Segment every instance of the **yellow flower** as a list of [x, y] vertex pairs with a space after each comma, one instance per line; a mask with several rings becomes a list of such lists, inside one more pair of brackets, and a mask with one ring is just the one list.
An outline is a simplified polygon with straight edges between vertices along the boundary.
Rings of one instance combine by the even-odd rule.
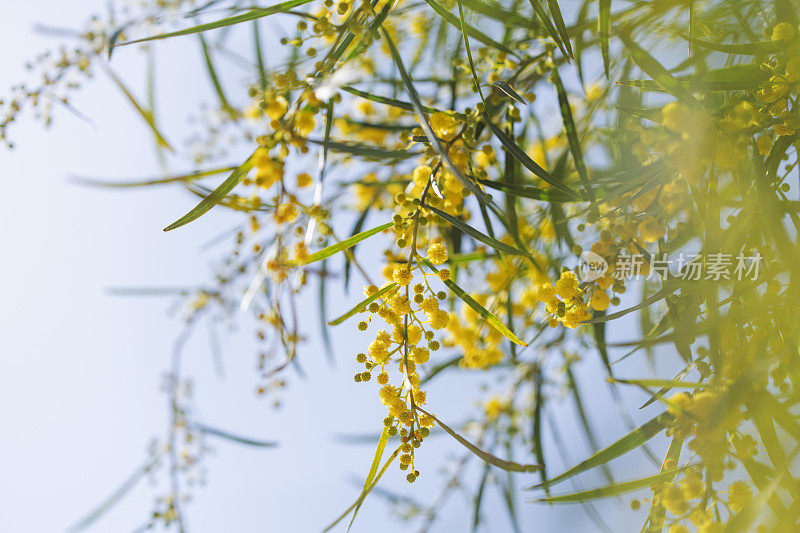
[[264, 110], [269, 117], [273, 120], [279, 120], [285, 114], [288, 109], [288, 104], [285, 98], [281, 96], [279, 96], [266, 102]]
[[447, 261], [448, 257], [447, 249], [445, 245], [441, 243], [434, 243], [429, 246], [426, 255], [427, 259], [434, 265], [438, 265], [442, 264]]
[[790, 41], [795, 39], [795, 28], [790, 24], [786, 22], [782, 22], [774, 26], [771, 37], [773, 41]]
[[430, 124], [436, 135], [441, 138], [448, 141], [455, 137], [457, 131], [461, 124], [454, 116], [444, 112], [438, 112], [432, 114], [429, 118]]
[[793, 82], [800, 80], [800, 56], [795, 56], [788, 60], [786, 66], [786, 77], [788, 81]]
[[638, 228], [641, 235], [645, 242], [652, 243], [657, 241], [666, 234], [666, 229], [663, 224], [659, 223], [655, 217], [648, 216], [640, 223]]
[[771, 148], [773, 140], [770, 136], [765, 134], [760, 136], [756, 140], [758, 150], [761, 155], [767, 155]]
[[307, 259], [309, 255], [305, 243], [301, 241], [295, 245], [295, 260], [300, 263], [304, 263]]
[[440, 310], [436, 310], [432, 315], [430, 324], [433, 329], [441, 329], [445, 328], [448, 324], [450, 320], [450, 315], [446, 311]]
[[310, 174], [304, 172], [297, 175], [296, 181], [299, 188], [306, 188], [312, 184], [313, 180]]
[[746, 482], [739, 480], [741, 481], [734, 481], [728, 488], [728, 505], [732, 512], [739, 512], [749, 503], [752, 498], [752, 491], [750, 486]]
[[394, 269], [393, 274], [393, 278], [396, 283], [401, 286], [406, 286], [410, 284], [413, 278], [413, 273], [409, 269], [407, 265], [397, 265]]
[[589, 303], [594, 310], [600, 311], [604, 311], [608, 308], [609, 304], [609, 298], [605, 290], [598, 289], [593, 290], [592, 296]]
[[298, 112], [295, 118], [295, 128], [298, 134], [304, 137], [313, 131], [315, 124], [314, 114], [310, 111], [305, 109]]
[[687, 512], [689, 508], [689, 504], [684, 498], [681, 490], [676, 485], [668, 485], [662, 492], [661, 496], [663, 505], [668, 511], [677, 516], [681, 516]]
[[573, 271], [563, 271], [560, 278], [555, 284], [555, 291], [557, 295], [563, 299], [569, 299], [577, 296], [581, 293], [578, 280]]
[[484, 411], [488, 420], [493, 421], [497, 419], [501, 413], [508, 408], [508, 402], [505, 400], [497, 396], [492, 396], [484, 405]]
[[410, 357], [413, 362], [418, 364], [422, 364], [426, 363], [429, 359], [430, 354], [428, 349], [423, 347], [414, 347], [410, 349]]

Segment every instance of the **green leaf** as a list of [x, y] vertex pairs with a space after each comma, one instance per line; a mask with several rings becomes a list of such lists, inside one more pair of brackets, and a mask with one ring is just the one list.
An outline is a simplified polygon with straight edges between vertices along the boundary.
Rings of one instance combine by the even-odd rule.
[[462, 21], [460, 22], [458, 17], [455, 16], [436, 0], [425, 0], [426, 3], [441, 17], [450, 24], [457, 28], [461, 29], [463, 24], [468, 34], [485, 45], [502, 51], [509, 55], [518, 56], [515, 52], [508, 48], [504, 45], [494, 40], [476, 28]]
[[567, 50], [569, 56], [573, 56], [572, 48], [570, 43], [569, 34], [558, 4], [558, 0], [547, 0], [548, 8], [551, 14], [555, 26], [560, 38]]
[[492, 84], [492, 85], [504, 94], [510, 98], [524, 105], [527, 105], [527, 102], [515, 91], [511, 85], [504, 81], [499, 81]]
[[687, 105], [696, 108], [701, 108], [701, 104], [697, 101], [690, 91], [681, 85], [681, 83], [672, 76], [669, 71], [647, 52], [632, 40], [630, 36], [624, 33], [620, 33], [619, 36], [630, 53], [632, 59], [642, 70], [649, 75], [667, 91]]
[[327, 247], [311, 255], [303, 262], [299, 262], [293, 261], [288, 263], [288, 266], [295, 266], [306, 265], [326, 258], [348, 249], [360, 242], [391, 227], [394, 222], [389, 222], [380, 226], [364, 231], [333, 245]]
[[[606, 339], [605, 324], [601, 322], [593, 323], [593, 334], [595, 342], [595, 345], [600, 355], [607, 372], [610, 377], [613, 375], [611, 368], [610, 360], [607, 347]], [[595, 310], [593, 313], [593, 318], [605, 315], [605, 311], [599, 311]]]
[[534, 472], [540, 469], [540, 465], [524, 464], [520, 464], [515, 462], [502, 459], [482, 450], [465, 439], [434, 416], [417, 405], [416, 409], [431, 417], [436, 423], [459, 442], [484, 461], [492, 465], [507, 471], [518, 472]]
[[193, 181], [201, 178], [235, 170], [237, 166], [227, 166], [218, 168], [205, 170], [200, 170], [176, 176], [139, 180], [129, 180], [117, 182], [112, 181], [98, 180], [90, 178], [76, 177], [73, 178], [76, 182], [85, 185], [112, 188], [129, 188], [142, 187], [180, 182]]
[[384, 424], [383, 430], [379, 439], [370, 469], [367, 476], [361, 493], [355, 507], [348, 530], [351, 527], [362, 504], [378, 471], [385, 448], [389, 438], [389, 425]]
[[381, 25], [382, 35], [388, 47], [394, 63], [401, 76], [407, 92], [423, 130], [431, 142], [431, 146], [442, 161], [445, 167], [467, 188], [475, 195], [478, 201], [496, 208], [486, 194], [455, 165], [439, 139], [436, 136], [424, 111], [418, 94], [409, 75], [404, 66], [399, 52], [386, 28]]
[[85, 529], [94, 523], [117, 503], [147, 474], [158, 465], [160, 458], [160, 454], [154, 457], [149, 458], [128, 477], [119, 488], [118, 488], [94, 510], [74, 525], [67, 530], [71, 533], [74, 533]]
[[506, 27], [513, 26], [532, 27], [536, 25], [536, 21], [525, 17], [518, 13], [506, 10], [495, 2], [486, 2], [479, 0], [462, 0], [462, 4], [471, 10], [479, 14], [502, 22]]
[[543, 498], [537, 501], [549, 503], [568, 503], [581, 502], [615, 496], [636, 490], [667, 482], [673, 479], [676, 474], [685, 468], [680, 468], [634, 480], [612, 484], [598, 488], [585, 490], [573, 493]]
[[[356, 88], [349, 85], [344, 85], [340, 87], [342, 90], [374, 102], [399, 108], [414, 113], [414, 107], [411, 103], [392, 98], [373, 94]], [[433, 113], [442, 111], [429, 106], [421, 106], [426, 112]]]
[[564, 43], [559, 32], [545, 11], [539, 0], [529, 0], [530, 3], [535, 13], [544, 25], [547, 32], [557, 45], [565, 57], [571, 56], [571, 52], [567, 50]]
[[374, 478], [372, 482], [366, 490], [362, 490], [362, 492], [358, 499], [335, 520], [324, 529], [322, 533], [326, 533], [332, 529], [354, 509], [362, 503], [366, 497], [375, 487], [389, 466], [401, 451], [401, 447], [398, 447], [387, 460]]
[[478, 241], [483, 243], [499, 251], [514, 255], [521, 255], [526, 256], [528, 254], [489, 236], [473, 228], [461, 220], [449, 214], [444, 211], [426, 204], [421, 204], [422, 207], [433, 212], [463, 232], [469, 235]]
[[610, 67], [609, 44], [611, 13], [611, 0], [599, 0], [598, 33], [601, 45], [601, 50], [605, 74], [607, 78], [610, 78]]
[[[651, 500], [651, 504], [648, 521], [649, 525], [648, 532], [653, 533], [660, 532], [663, 530], [666, 508], [660, 503], [661, 488], [655, 488]], [[683, 441], [683, 439], [673, 438], [661, 466], [660, 472], [663, 473], [667, 471], [669, 465], [677, 465], [680, 457]]]
[[[399, 160], [408, 159], [419, 155], [419, 152], [408, 150], [389, 150], [382, 148], [359, 143], [329, 140], [327, 144], [331, 151], [357, 156], [369, 160], [382, 161], [388, 159], [395, 159]], [[313, 144], [324, 146], [325, 140], [307, 138], [306, 140]]]
[[705, 41], [682, 34], [681, 37], [691, 43], [700, 47], [719, 52], [737, 55], [766, 56], [777, 52], [787, 47], [787, 43], [780, 41], [770, 41], [739, 44], [731, 44], [713, 43]]
[[485, 186], [514, 196], [550, 202], [574, 202], [579, 200], [572, 196], [563, 194], [559, 191], [544, 189], [529, 185], [522, 185], [485, 179], [479, 179], [478, 181]]
[[155, 121], [151, 112], [144, 109], [118, 76], [106, 65], [105, 70], [112, 81], [120, 90], [144, 120], [151, 130], [155, 138], [158, 145], [171, 151], [175, 151], [160, 132], [156, 125]]
[[159, 40], [179, 36], [197, 33], [233, 25], [271, 15], [273, 14], [285, 12], [301, 5], [311, 2], [311, 0], [291, 0], [266, 8], [261, 8], [253, 9], [245, 13], [213, 22], [194, 26], [183, 30], [149, 37], [117, 44], [116, 46], [121, 46], [155, 40]]
[[676, 380], [660, 379], [651, 379], [647, 378], [641, 379], [608, 378], [610, 382], [617, 383], [634, 385], [642, 387], [663, 387], [668, 389], [675, 388], [696, 388], [709, 386], [709, 384], [700, 382], [685, 382]]
[[253, 28], [253, 46], [255, 51], [258, 75], [259, 82], [259, 86], [263, 91], [267, 86], [267, 76], [265, 64], [263, 56], [261, 41], [260, 37], [259, 22], [255, 19], [252, 24]]
[[526, 168], [538, 177], [562, 193], [576, 200], [582, 200], [581, 196], [565, 185], [561, 181], [556, 179], [534, 161], [500, 128], [493, 123], [489, 115], [484, 111], [484, 120], [509, 153]]
[[241, 444], [256, 447], [274, 447], [278, 446], [278, 442], [258, 440], [233, 434], [229, 432], [201, 424], [190, 424], [192, 428], [197, 430], [203, 433]]
[[[520, 339], [512, 332], [493, 314], [476, 301], [453, 281], [449, 279], [443, 282], [449, 287], [451, 291], [468, 305], [494, 328], [512, 342], [522, 346], [528, 346], [525, 342]], [[433, 271], [438, 273], [438, 270], [428, 261], [423, 259], [419, 261]]]
[[[677, 81], [689, 91], [717, 91], [750, 90], [757, 88], [769, 78], [769, 73], [761, 69], [759, 65], [753, 64], [743, 64], [724, 67], [703, 72], [702, 74], [678, 78]], [[624, 80], [617, 83], [648, 90], [665, 90], [661, 85], [653, 80]]]
[[[770, 499], [784, 478], [784, 472], [775, 477], [768, 486], [763, 489], [758, 491], [758, 495], [740, 511], [733, 516], [727, 523], [723, 533], [736, 533], [750, 530], [750, 525], [758, 516], [760, 511], [763, 507]], [[793, 529], [796, 524], [793, 519]], [[782, 519], [785, 517], [778, 517]]]
[[397, 287], [397, 283], [391, 283], [378, 291], [361, 302], [344, 314], [328, 323], [330, 325], [337, 325], [356, 314], [366, 311], [368, 305], [395, 290]]
[[607, 315], [594, 317], [584, 323], [592, 323], [605, 322], [616, 319], [648, 306], [658, 301], [675, 292], [676, 288], [672, 287], [664, 287], [648, 298], [636, 305], [621, 311]]
[[176, 221], [164, 228], [164, 232], [173, 230], [197, 219], [223, 200], [245, 176], [253, 166], [251, 155], [243, 164], [235, 169], [226, 180], [207, 196], [196, 206], [185, 215]]
[[224, 93], [224, 90], [218, 76], [205, 39], [202, 34], [198, 34], [198, 37], [201, 47], [207, 72], [218, 98], [220, 104], [220, 108], [232, 117], [236, 116], [236, 111], [229, 103]]
[[666, 413], [662, 413], [607, 447], [589, 457], [589, 458], [559, 475], [552, 478], [545, 484], [537, 485], [531, 488], [538, 488], [544, 486], [548, 487], [588, 470], [604, 464], [643, 445], [666, 427], [667, 421], [672, 417]]
[[594, 195], [589, 178], [578, 133], [567, 94], [560, 77], [558, 69], [554, 67], [553, 72], [553, 79], [557, 92], [559, 107], [566, 133], [571, 154], [585, 191], [585, 197], [594, 203]]
[[474, 498], [474, 507], [472, 527], [472, 531], [476, 532], [480, 523], [481, 515], [480, 510], [483, 499], [483, 495], [485, 487], [490, 471], [490, 465], [486, 463], [483, 470], [477, 492]]

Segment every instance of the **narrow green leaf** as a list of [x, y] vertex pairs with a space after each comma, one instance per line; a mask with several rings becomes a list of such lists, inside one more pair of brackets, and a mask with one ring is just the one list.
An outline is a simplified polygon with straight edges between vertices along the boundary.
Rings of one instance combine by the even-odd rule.
[[575, 199], [580, 200], [581, 196], [565, 185], [561, 181], [556, 179], [534, 161], [500, 128], [493, 123], [489, 115], [484, 110], [484, 120], [509, 153], [526, 168], [538, 177], [559, 191], [568, 196]]
[[397, 287], [397, 283], [391, 283], [359, 303], [347, 312], [332, 321], [328, 322], [329, 325], [337, 325], [356, 314], [366, 311], [368, 305], [373, 302], [381, 298], [395, 290]]
[[[605, 323], [598, 322], [593, 324], [593, 334], [595, 341], [595, 345], [600, 355], [609, 376], [613, 376], [606, 340]], [[593, 318], [603, 316], [605, 315], [605, 311], [599, 311], [595, 310], [593, 313]]]
[[[759, 65], [753, 64], [743, 64], [724, 67], [703, 72], [702, 74], [676, 78], [680, 85], [691, 91], [717, 91], [750, 90], [757, 88], [769, 78], [769, 73], [761, 69]], [[659, 83], [653, 80], [621, 80], [619, 84], [643, 89], [661, 91], [665, 89]]]
[[179, 36], [197, 33], [233, 25], [278, 13], [282, 13], [304, 4], [311, 2], [311, 0], [290, 0], [267, 8], [261, 8], [253, 9], [245, 13], [213, 22], [194, 26], [183, 30], [149, 37], [117, 44], [116, 46], [121, 46], [143, 42], [164, 39]]
[[118, 76], [106, 65], [105, 70], [112, 81], [120, 90], [139, 114], [144, 120], [151, 130], [155, 138], [158, 145], [171, 151], [174, 151], [171, 146], [157, 128], [151, 112], [144, 109]]
[[685, 468], [680, 468], [634, 480], [613, 484], [598, 488], [585, 490], [573, 493], [543, 498], [537, 501], [549, 503], [568, 503], [581, 502], [615, 496], [670, 481], [679, 472]]
[[771, 414], [758, 402], [751, 398], [746, 404], [748, 412], [751, 416], [765, 450], [776, 471], [781, 471], [785, 469], [787, 464], [787, 460], [786, 453], [781, 445], [777, 435]]
[[551, 14], [555, 26], [560, 38], [567, 50], [568, 54], [572, 57], [573, 53], [570, 42], [568, 31], [558, 4], [558, 0], [547, 0], [548, 8]]
[[534, 406], [532, 430], [533, 451], [540, 466], [540, 477], [543, 485], [548, 483], [546, 462], [544, 450], [544, 443], [542, 425], [542, 420], [544, 416], [545, 398], [543, 386], [543, 376], [540, 363], [536, 363], [532, 373], [534, 384]]
[[463, 232], [469, 235], [478, 241], [483, 243], [499, 251], [514, 255], [527, 255], [526, 253], [489, 236], [473, 228], [461, 220], [449, 214], [444, 211], [426, 204], [421, 204], [422, 207], [433, 212]]
[[363, 491], [357, 500], [336, 519], [323, 530], [323, 533], [326, 533], [332, 529], [354, 509], [362, 503], [366, 497], [375, 487], [389, 466], [401, 451], [401, 447], [398, 447], [383, 465], [366, 491]]
[[229, 432], [215, 428], [202, 424], [191, 424], [191, 427], [203, 433], [241, 444], [256, 447], [274, 447], [278, 446], [278, 442], [258, 440], [233, 434]]
[[[516, 344], [523, 346], [528, 346], [525, 342], [520, 339], [512, 332], [493, 314], [486, 309], [455, 283], [451, 280], [443, 281], [450, 289], [457, 296], [469, 306], [493, 327], [508, 339]], [[438, 270], [428, 261], [423, 259], [419, 261], [433, 271], [438, 273]]]
[[682, 38], [695, 45], [711, 50], [724, 53], [738, 55], [763, 56], [769, 55], [777, 52], [787, 47], [788, 43], [780, 41], [769, 41], [739, 44], [731, 44], [713, 43], [705, 41], [686, 35], [680, 35]]
[[525, 17], [518, 13], [506, 10], [495, 2], [485, 2], [481, 0], [462, 0], [463, 5], [469, 9], [479, 14], [502, 22], [506, 27], [510, 26], [533, 27], [536, 25], [536, 21]]
[[[399, 108], [414, 113], [414, 107], [411, 103], [392, 98], [373, 94], [356, 88], [349, 85], [342, 85], [341, 89], [352, 94], [374, 102]], [[441, 110], [428, 106], [421, 106], [425, 111], [431, 113], [440, 112]]]
[[335, 356], [333, 346], [331, 339], [330, 328], [327, 327], [327, 288], [326, 284], [328, 277], [328, 261], [324, 259], [320, 265], [318, 301], [319, 313], [319, 322], [322, 341], [327, 359], [331, 364], [335, 360]]
[[672, 288], [665, 287], [660, 290], [645, 300], [644, 300], [638, 304], [624, 310], [614, 313], [602, 316], [595, 317], [585, 322], [586, 323], [590, 323], [605, 322], [616, 319], [648, 306], [655, 302], [656, 302], [675, 292], [676, 288], [672, 287]]
[[527, 105], [527, 102], [515, 91], [511, 85], [504, 81], [499, 81], [492, 84], [492, 85], [504, 94], [510, 98], [524, 105]]
[[514, 196], [550, 202], [574, 202], [579, 200], [572, 196], [563, 194], [559, 191], [544, 189], [529, 185], [522, 185], [484, 179], [479, 179], [479, 182], [485, 186]]
[[255, 52], [257, 68], [259, 82], [259, 86], [263, 91], [267, 86], [267, 76], [260, 36], [259, 21], [254, 19], [252, 26], [253, 26], [253, 45]]
[[201, 32], [198, 37], [201, 47], [207, 72], [217, 96], [220, 104], [220, 108], [231, 116], [236, 116], [236, 111], [229, 103], [224, 93], [224, 90], [218, 76], [209, 50], [205, 39]]
[[709, 386], [709, 384], [700, 382], [685, 382], [677, 380], [659, 379], [650, 379], [646, 378], [642, 379], [633, 379], [609, 378], [609, 382], [634, 385], [645, 387], [664, 387], [669, 389], [674, 388], [696, 388]]
[[609, 44], [611, 13], [611, 0], [599, 0], [598, 33], [600, 39], [602, 56], [605, 73], [607, 78], [610, 78], [610, 65]]
[[148, 459], [139, 467], [107, 498], [94, 510], [74, 525], [67, 530], [71, 533], [76, 533], [85, 529], [94, 523], [117, 503], [149, 472], [157, 465], [160, 459], [160, 455]]
[[442, 161], [445, 167], [467, 188], [474, 194], [479, 201], [497, 209], [489, 197], [471, 180], [464, 174], [452, 160], [448, 152], [436, 136], [424, 111], [418, 94], [409, 75], [404, 66], [399, 52], [386, 28], [382, 24], [380, 28], [391, 55], [394, 63], [401, 76], [407, 93], [414, 107], [414, 111], [418, 118], [423, 130], [431, 141], [431, 146]]
[[483, 499], [483, 495], [485, 487], [490, 471], [490, 465], [486, 463], [483, 470], [476, 495], [474, 499], [474, 506], [472, 527], [472, 531], [476, 532], [480, 523], [481, 516], [480, 514], [480, 510]]
[[303, 262], [290, 262], [288, 266], [295, 266], [306, 265], [326, 258], [348, 249], [354, 245], [366, 239], [391, 227], [394, 222], [389, 222], [380, 226], [364, 231], [333, 245], [327, 247], [311, 255]]
[[697, 101], [690, 91], [681, 85], [679, 81], [674, 78], [666, 68], [662, 65], [646, 51], [642, 48], [625, 33], [620, 33], [619, 36], [630, 53], [632, 59], [643, 71], [649, 75], [667, 91], [684, 103], [695, 108], [700, 108], [701, 104]]
[[348, 530], [352, 525], [360, 508], [360, 507], [369, 491], [370, 486], [376, 475], [380, 466], [380, 462], [389, 438], [389, 425], [384, 425], [373, 459], [370, 469], [367, 476], [360, 496], [352, 516]]
[[[781, 473], [772, 480], [768, 486], [758, 492], [758, 495], [740, 511], [733, 516], [727, 523], [723, 533], [737, 533], [750, 530], [750, 525], [758, 516], [760, 511], [770, 499], [784, 478], [784, 473]], [[792, 528], [796, 526], [794, 518]]]
[[434, 416], [417, 405], [416, 409], [431, 417], [441, 427], [449, 434], [473, 453], [479, 457], [484, 461], [492, 465], [507, 471], [520, 472], [534, 472], [540, 469], [539, 465], [526, 464], [526, 465], [502, 459], [482, 450], [465, 439]]
[[[468, 34], [485, 45], [502, 51], [510, 55], [517, 56], [517, 54], [502, 44], [494, 40], [476, 28], [464, 22], [463, 24]], [[462, 25], [458, 18], [449, 11], [441, 4], [436, 0], [425, 0], [426, 3], [441, 17], [450, 24], [457, 28], [461, 29]]]
[[[373, 160], [380, 161], [388, 159], [395, 159], [400, 160], [412, 158], [419, 154], [419, 152], [408, 150], [389, 150], [382, 148], [359, 143], [351, 142], [329, 140], [328, 147], [331, 151], [357, 156], [369, 160]], [[315, 139], [307, 138], [306, 140], [312, 144], [321, 145], [325, 144], [324, 139]]]
[[170, 231], [189, 223], [203, 215], [216, 205], [222, 201], [245, 176], [253, 166], [251, 155], [243, 164], [235, 169], [226, 180], [207, 196], [189, 212], [185, 215], [165, 228], [164, 231]]
[[544, 486], [550, 486], [593, 468], [605, 464], [618, 457], [643, 445], [666, 427], [666, 424], [670, 417], [667, 413], [662, 413], [629, 433], [609, 446], [591, 456], [574, 467], [551, 479], [545, 484], [537, 485], [531, 488], [538, 488]]
[[90, 178], [76, 177], [72, 178], [77, 182], [83, 185], [112, 188], [128, 188], [143, 187], [180, 182], [193, 181], [201, 178], [235, 170], [237, 166], [227, 166], [223, 167], [205, 170], [200, 170], [176, 176], [139, 180], [112, 181], [98, 180]]
[[571, 53], [567, 50], [559, 32], [552, 22], [541, 4], [540, 0], [529, 0], [529, 1], [537, 16], [543, 24], [547, 32], [557, 45], [565, 57], [571, 56]]
[[580, 141], [578, 137], [578, 133], [567, 94], [562, 82], [558, 69], [554, 67], [553, 72], [553, 80], [556, 88], [560, 111], [565, 129], [571, 154], [585, 191], [584, 197], [594, 203], [594, 195], [589, 178]]
[[[649, 526], [648, 533], [659, 533], [663, 530], [666, 511], [665, 507], [661, 505], [660, 498], [662, 490], [660, 487], [653, 489], [653, 496], [651, 499], [651, 503], [648, 521]], [[680, 458], [683, 440], [676, 437], [672, 439], [669, 447], [661, 466], [660, 473], [668, 472], [669, 466], [677, 465]]]

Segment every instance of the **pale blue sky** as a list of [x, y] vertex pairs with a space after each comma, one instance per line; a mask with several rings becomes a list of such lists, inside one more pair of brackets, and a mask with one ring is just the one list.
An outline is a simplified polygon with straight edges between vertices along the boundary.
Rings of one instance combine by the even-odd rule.
[[[81, 90], [73, 104], [93, 121], [91, 126], [60, 110], [49, 132], [27, 115], [10, 132], [18, 147], [12, 152], [0, 148], [0, 179], [4, 199], [0, 214], [0, 279], [4, 280], [0, 324], [0, 530], [12, 532], [63, 531], [118, 486], [143, 461], [148, 443], [166, 427], [166, 403], [159, 387], [180, 322], [167, 316], [170, 300], [110, 297], [107, 287], [192, 285], [206, 281], [218, 251], [203, 252], [199, 247], [238, 219], [219, 209], [181, 230], [165, 234], [160, 229], [190, 207], [195, 199], [178, 189], [107, 191], [78, 186], [68, 180], [68, 175], [115, 178], [151, 177], [159, 172], [146, 127], [106, 79], [100, 76]], [[257, 450], [212, 440], [217, 451], [207, 461], [209, 487], [193, 489], [194, 501], [187, 509], [189, 531], [318, 531], [352, 502], [358, 491], [352, 480], [367, 471], [373, 447], [337, 443], [335, 434], [377, 432], [383, 415], [373, 387], [355, 386], [351, 377], [356, 368], [351, 356], [368, 343], [350, 323], [334, 331], [339, 365], [330, 368], [315, 341], [300, 352], [308, 380], [291, 375], [283, 409], [275, 412], [268, 401], [256, 400], [255, 348], [251, 328], [221, 334], [226, 377], [220, 381], [214, 373], [204, 324], [187, 347], [186, 368], [197, 384], [197, 411], [203, 421], [234, 432], [280, 442], [279, 449]], [[34, 33], [33, 23], [74, 28], [105, 3], [93, 0], [9, 2], [0, 21], [0, 93], [25, 75], [23, 62], [59, 41]], [[175, 40], [158, 48], [159, 106], [163, 127], [176, 144], [188, 133], [185, 117], [196, 101], [214, 101], [198, 62], [196, 42]], [[443, 484], [438, 465], [464, 452], [456, 442], [444, 438], [428, 442], [419, 456], [425, 473], [411, 489], [393, 467], [381, 485], [430, 502]], [[531, 505], [532, 493], [519, 493], [522, 531], [591, 530], [580, 508]], [[431, 407], [446, 420], [463, 421], [479, 383], [489, 381], [482, 374], [442, 381], [431, 390]], [[130, 531], [145, 522], [158, 489], [145, 481], [90, 531]], [[587, 390], [590, 413], [600, 419], [601, 442], [608, 443], [623, 432], [603, 386]], [[388, 517], [384, 502], [373, 496], [362, 509], [353, 531], [406, 531], [407, 526]], [[470, 503], [459, 492], [449, 503], [433, 531], [464, 531], [470, 521]], [[141, 95], [143, 87], [144, 55], [135, 49], [118, 51], [112, 63]], [[575, 428], [570, 404], [554, 414], [563, 423], [573, 461], [586, 454], [586, 446]], [[604, 505], [604, 515], [610, 524], [640, 524], [644, 513], [633, 514], [624, 499]], [[509, 530], [499, 495], [489, 492], [484, 509], [491, 531]], [[596, 354], [587, 352], [580, 374], [603, 381]], [[358, 297], [331, 290], [332, 313]], [[307, 333], [317, 336], [314, 295], [301, 304], [312, 320]], [[553, 452], [551, 471], [562, 469]], [[630, 462], [627, 475], [642, 474]], [[519, 487], [536, 481], [519, 477]]]

